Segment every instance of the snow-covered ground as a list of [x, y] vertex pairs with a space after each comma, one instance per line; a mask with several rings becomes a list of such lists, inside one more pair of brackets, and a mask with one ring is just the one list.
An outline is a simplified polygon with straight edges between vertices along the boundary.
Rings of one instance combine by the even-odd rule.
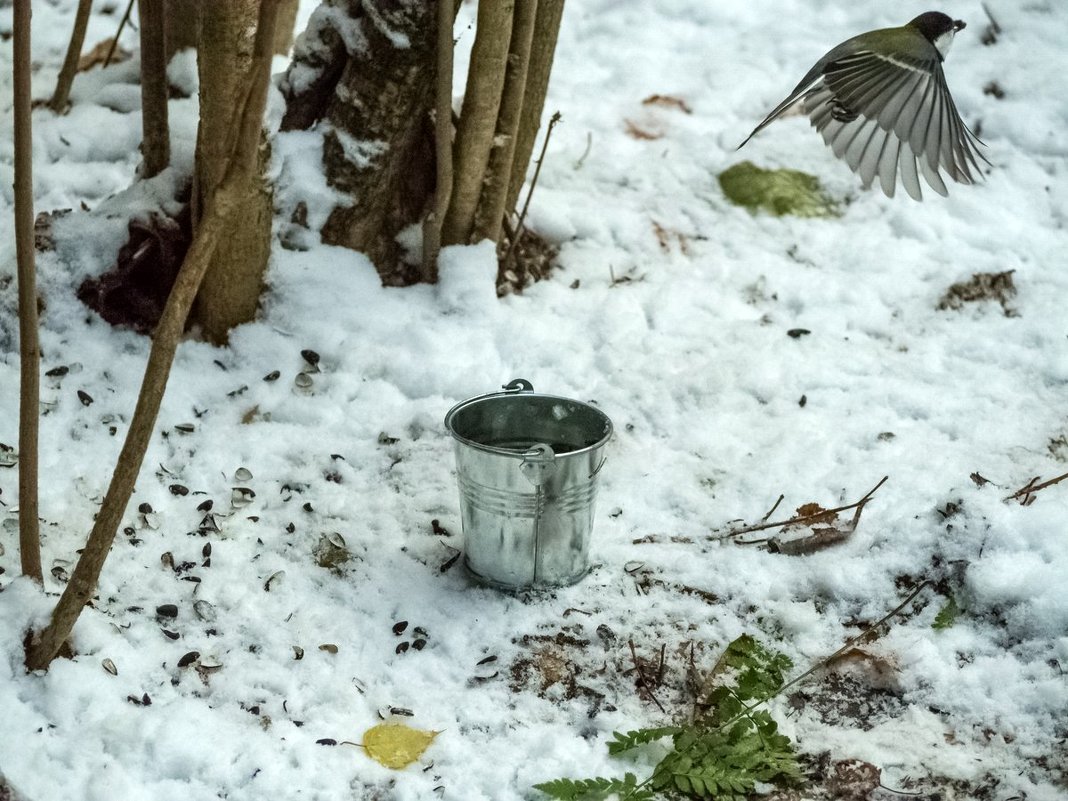
[[[829, 46], [865, 29], [904, 23], [927, 6], [792, 0], [573, 0], [567, 5], [546, 112], [561, 111], [529, 216], [535, 229], [560, 243], [561, 270], [521, 295], [495, 298], [493, 249], [483, 246], [446, 251], [440, 285], [385, 290], [362, 255], [318, 245], [304, 252], [275, 249], [260, 319], [235, 331], [228, 349], [189, 340], [180, 349], [150, 452], [94, 602], [75, 627], [76, 659], [56, 661], [46, 675], [26, 675], [21, 664], [24, 631], [45, 621], [106, 488], [142, 374], [149, 340], [106, 325], [73, 297], [79, 282], [110, 267], [131, 215], [146, 213], [165, 184], [128, 191], [138, 161], [139, 99], [132, 62], [78, 76], [70, 114], [34, 113], [37, 209], [75, 209], [55, 224], [56, 251], [39, 254], [44, 370], [69, 369], [43, 381], [41, 511], [46, 591], [18, 577], [16, 468], [0, 469], [0, 775], [26, 799], [429, 799], [504, 801], [537, 797], [531, 785], [562, 776], [620, 775], [633, 766], [606, 755], [609, 732], [668, 720], [635, 685], [631, 652], [652, 661], [665, 646], [665, 677], [656, 694], [670, 714], [692, 703], [684, 680], [691, 655], [706, 670], [729, 641], [746, 632], [793, 658], [798, 674], [898, 605], [921, 580], [937, 583], [846, 666], [816, 675], [772, 710], [804, 752], [865, 760], [881, 768], [884, 786], [952, 798], [1042, 801], [1068, 798], [1068, 482], [1039, 491], [1029, 506], [1003, 500], [1031, 479], [1068, 472], [1068, 139], [1068, 6], [1056, 1], [987, 3], [1004, 29], [993, 46], [979, 43], [987, 21], [978, 1], [950, 0], [941, 9], [968, 22], [945, 66], [962, 117], [981, 132], [992, 167], [986, 182], [919, 203], [866, 190], [800, 117], [777, 122], [739, 153], [734, 148]], [[441, 421], [452, 404], [524, 377], [538, 390], [596, 402], [616, 423], [600, 483], [589, 577], [559, 591], [510, 595], [478, 587], [451, 558], [462, 541], [451, 443]], [[847, 205], [840, 220], [777, 218], [730, 206], [715, 176], [741, 159], [813, 172]], [[733, 521], [758, 522], [782, 493], [776, 519], [811, 501], [827, 507], [856, 501], [886, 475], [849, 540], [799, 557], [715, 537]], [[6, 103], [0, 139], [2, 286], [0, 442], [16, 445], [18, 368], [13, 276], [11, 116]], [[392, 707], [412, 711], [411, 724], [441, 732], [419, 765], [395, 773], [342, 742], [355, 742]], [[48, 97], [64, 51], [75, 0], [34, 3], [35, 97]], [[315, 134], [293, 133], [276, 140], [279, 203], [322, 195]], [[1009, 300], [937, 309], [950, 284], [1010, 269], [1018, 294]], [[176, 162], [188, 168], [195, 132], [195, 98], [171, 102]], [[97, 3], [87, 43], [112, 35], [122, 4]], [[0, 8], [1, 70], [9, 98], [11, 7]], [[931, 628], [948, 592], [964, 610], [949, 629]], [[310, 389], [295, 385], [307, 349], [321, 356]], [[327, 545], [337, 534], [352, 558], [331, 567]], [[175, 83], [196, 80], [188, 58], [172, 66]], [[458, 68], [472, 36], [464, 6]], [[424, 628], [425, 648], [396, 652]], [[655, 94], [686, 103], [642, 103]], [[206, 500], [218, 529], [204, 527]]]

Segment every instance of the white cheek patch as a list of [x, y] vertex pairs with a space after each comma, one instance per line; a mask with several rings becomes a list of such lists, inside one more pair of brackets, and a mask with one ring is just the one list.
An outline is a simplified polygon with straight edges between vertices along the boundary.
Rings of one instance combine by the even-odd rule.
[[951, 30], [941, 35], [934, 40], [934, 45], [944, 60], [947, 55], [953, 40], [955, 32]]

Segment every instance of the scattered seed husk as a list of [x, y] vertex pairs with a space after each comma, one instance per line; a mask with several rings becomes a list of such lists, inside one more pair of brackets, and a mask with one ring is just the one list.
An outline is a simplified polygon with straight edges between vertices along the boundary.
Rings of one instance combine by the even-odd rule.
[[162, 553], [160, 559], [162, 566], [166, 569], [174, 570], [175, 564], [173, 554], [169, 551]]
[[309, 349], [301, 349], [301, 355], [307, 363], [314, 367], [318, 367], [320, 360], [320, 356], [316, 351]]
[[189, 488], [181, 484], [175, 483], [168, 486], [168, 488], [172, 495], [182, 497], [189, 494]]
[[316, 744], [327, 746], [336, 746], [337, 744], [336, 739], [330, 738], [323, 738], [316, 740]]
[[402, 620], [397, 622], [393, 625], [392, 630], [395, 635], [400, 635], [407, 629], [408, 625], [408, 620]]
[[426, 639], [418, 638], [412, 641], [412, 648], [419, 651], [423, 650], [427, 643]]
[[334, 644], [331, 644], [321, 644], [318, 650], [333, 654], [338, 654], [338, 646]]
[[214, 622], [217, 617], [217, 613], [213, 605], [209, 602], [205, 600], [197, 600], [193, 606], [194, 612], [199, 619], [205, 622]]
[[304, 656], [304, 649], [299, 646], [292, 646], [294, 654], [294, 659], [298, 661], [302, 660]]
[[60, 378], [68, 374], [71, 369], [65, 365], [60, 365], [45, 372], [45, 377], [56, 378]]
[[167, 638], [171, 640], [175, 640], [179, 639], [181, 635], [175, 631], [165, 629], [161, 629], [161, 631]]
[[335, 534], [323, 534], [313, 550], [313, 555], [318, 566], [340, 574], [342, 566], [351, 559], [352, 555], [345, 545], [342, 536]]
[[396, 646], [395, 651], [396, 654], [402, 654], [408, 651], [410, 647], [410, 643], [406, 641], [402, 641]]
[[242, 508], [250, 505], [255, 497], [255, 493], [252, 489], [245, 487], [232, 487], [231, 503], [234, 508]]
[[64, 567], [58, 565], [51, 568], [51, 574], [55, 579], [65, 584], [69, 579], [69, 575]]
[[117, 676], [118, 671], [116, 666], [114, 662], [109, 658], [102, 659], [102, 666], [105, 671], [114, 676]]
[[366, 684], [363, 681], [356, 677], [352, 677], [352, 683], [357, 692], [362, 695], [366, 694], [367, 688]]
[[625, 563], [624, 568], [625, 572], [632, 575], [640, 571], [645, 565], [645, 563], [637, 560], [632, 560]]
[[186, 434], [195, 432], [195, 426], [191, 423], [182, 423], [174, 426], [174, 429], [180, 433]]
[[479, 660], [476, 665], [480, 666], [493, 663], [498, 661], [498, 655], [490, 655]]
[[414, 713], [411, 709], [388, 705], [379, 708], [377, 711], [380, 718], [386, 720], [393, 716], [406, 717], [413, 717]]
[[269, 592], [285, 577], [285, 570], [279, 570], [268, 577], [264, 584], [264, 590]]
[[429, 634], [425, 628], [421, 626], [416, 626], [413, 630], [413, 635], [418, 638], [429, 639]]
[[314, 380], [310, 374], [306, 372], [299, 372], [294, 380], [294, 384], [298, 389], [305, 390], [310, 390], [314, 384]]
[[160, 527], [160, 523], [159, 516], [153, 512], [141, 515], [144, 526], [152, 530], [158, 530]]
[[178, 609], [177, 604], [169, 603], [167, 604], [163, 604], [156, 607], [156, 615], [159, 617], [173, 619], [178, 616]]
[[195, 668], [199, 674], [206, 675], [216, 673], [222, 670], [223, 664], [212, 659], [208, 658], [199, 662]]
[[200, 655], [199, 651], [190, 651], [183, 655], [178, 661], [177, 665], [179, 668], [183, 668], [187, 667], [195, 662], [199, 659]]
[[252, 479], [253, 475], [250, 470], [244, 467], [239, 467], [235, 472], [235, 480], [243, 483]]
[[83, 390], [77, 390], [77, 395], [79, 399], [83, 406], [88, 406], [92, 404], [94, 400], [88, 393]]
[[153, 512], [153, 508], [150, 503], [145, 502], [141, 502], [138, 507], [138, 512], [142, 514], [147, 514]]
[[267, 382], [272, 382], [278, 379], [281, 374], [279, 370], [273, 370], [263, 377], [263, 380]]
[[199, 504], [197, 507], [197, 511], [206, 512], [211, 511], [214, 503], [212, 499], [207, 499]]
[[202, 548], [202, 556], [206, 558], [211, 556], [212, 550], [212, 546], [210, 542], [207, 542]]
[[439, 572], [444, 573], [451, 569], [458, 560], [462, 552], [458, 551], [439, 567]]

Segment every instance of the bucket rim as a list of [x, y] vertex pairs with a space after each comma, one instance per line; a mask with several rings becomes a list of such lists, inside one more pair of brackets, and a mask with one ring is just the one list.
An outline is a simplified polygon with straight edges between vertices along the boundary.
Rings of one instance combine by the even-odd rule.
[[610, 417], [602, 410], [593, 404], [573, 398], [546, 393], [530, 391], [505, 390], [471, 397], [456, 404], [445, 415], [444, 424], [448, 433], [455, 441], [480, 451], [510, 457], [523, 458], [527, 450], [487, 445], [460, 435], [452, 425], [455, 416], [468, 407], [484, 402], [499, 398], [522, 397], [555, 400], [582, 405], [598, 414], [605, 420], [605, 434], [593, 444], [560, 454], [558, 458], [565, 458], [590, 452], [602, 447], [610, 440], [614, 432], [614, 426]]

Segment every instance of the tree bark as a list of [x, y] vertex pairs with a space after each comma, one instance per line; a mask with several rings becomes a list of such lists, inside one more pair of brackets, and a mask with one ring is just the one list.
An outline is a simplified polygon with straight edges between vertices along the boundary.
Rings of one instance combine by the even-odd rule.
[[527, 80], [528, 68], [538, 0], [515, 0], [515, 11], [504, 86], [487, 168], [475, 216], [472, 240], [490, 239], [495, 242], [499, 241], [511, 174], [517, 136]]
[[26, 664], [28, 670], [46, 669], [69, 636], [82, 609], [95, 592], [101, 571], [134, 487], [154, 427], [177, 347], [183, 334], [186, 319], [200, 283], [211, 263], [213, 252], [229, 231], [230, 222], [243, 201], [245, 184], [258, 170], [258, 135], [262, 128], [270, 75], [271, 51], [278, 0], [262, 0], [258, 17], [255, 54], [246, 91], [237, 101], [229, 128], [236, 134], [226, 137], [231, 146], [223, 178], [206, 197], [201, 222], [177, 278], [155, 334], [136, 407], [112, 479], [86, 545], [46, 628], [32, 637], [27, 645]]
[[[197, 48], [200, 32], [202, 8], [205, 3], [228, 3], [232, 0], [165, 0], [167, 21], [167, 53], [168, 59], [181, 49]], [[294, 39], [294, 28], [300, 0], [280, 0], [273, 50], [277, 55], [287, 55]]]
[[79, 0], [73, 29], [66, 56], [57, 80], [57, 85], [48, 106], [57, 114], [64, 113], [68, 105], [70, 92], [77, 69], [81, 53], [83, 47], [91, 9], [91, 0]]
[[33, 180], [32, 176], [31, 15], [30, 0], [14, 0], [13, 31], [15, 231], [18, 284], [18, 309], [20, 333], [19, 499], [20, 556], [22, 572], [39, 583], [43, 581], [40, 547], [38, 503], [39, 370], [40, 362], [34, 242]]
[[468, 244], [472, 238], [475, 214], [481, 193], [493, 141], [504, 82], [513, 18], [513, 0], [479, 2], [475, 39], [454, 150], [454, 184], [448, 213], [443, 226], [442, 238], [443, 244]]
[[327, 104], [323, 154], [325, 172], [330, 185], [352, 197], [352, 203], [334, 208], [320, 232], [325, 242], [364, 251], [375, 264], [385, 285], [408, 285], [421, 279], [421, 266], [403, 264], [396, 236], [400, 230], [422, 219], [433, 190], [433, 133], [429, 113], [434, 101], [435, 71], [435, 2], [411, 2], [407, 0], [366, 0], [352, 3], [351, 20], [362, 46], [347, 55], [335, 89], [321, 95]]
[[143, 167], [142, 177], [151, 178], [169, 166], [170, 158], [168, 107], [167, 55], [165, 15], [165, 0], [139, 0], [141, 68], [142, 122], [143, 131], [142, 144]]
[[434, 282], [437, 276], [437, 260], [441, 244], [442, 225], [447, 212], [453, 184], [452, 163], [453, 123], [452, 116], [452, 86], [455, 10], [453, 3], [442, 0], [438, 3], [436, 22], [436, 65], [434, 111], [434, 130], [436, 171], [433, 207], [423, 223], [423, 281]]
[[[232, 132], [232, 112], [245, 92], [250, 76], [253, 42], [250, 32], [254, 30], [259, 0], [229, 0], [204, 4], [201, 9], [201, 35], [198, 48], [198, 71], [200, 79], [200, 123], [198, 129], [192, 202], [194, 234], [199, 225], [205, 200], [218, 186], [227, 168]], [[230, 328], [254, 319], [270, 252], [273, 201], [269, 186], [263, 176], [267, 155], [262, 130], [253, 133], [261, 167], [250, 174], [241, 199], [234, 211], [230, 233], [217, 247], [194, 307], [194, 320], [200, 324], [206, 339], [225, 344]]]
[[519, 192], [523, 186], [541, 121], [565, 0], [539, 0], [522, 109], [518, 129], [505, 208], [510, 211], [515, 209]]

